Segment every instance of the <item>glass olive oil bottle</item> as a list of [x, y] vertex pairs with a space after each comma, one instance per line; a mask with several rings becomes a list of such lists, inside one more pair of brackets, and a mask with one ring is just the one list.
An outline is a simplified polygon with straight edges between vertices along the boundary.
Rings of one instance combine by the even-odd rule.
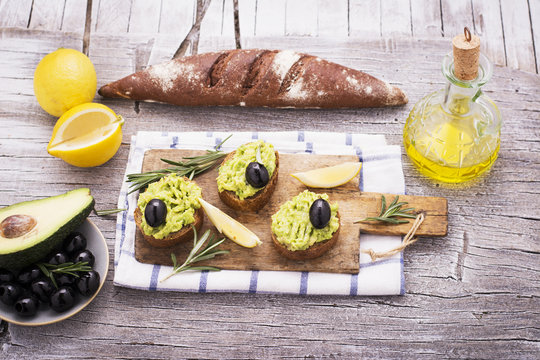
[[[490, 168], [497, 158], [500, 142], [501, 115], [495, 103], [481, 91], [481, 87], [488, 82], [492, 74], [492, 65], [484, 55], [479, 54], [479, 41], [476, 64], [459, 64], [456, 55], [456, 45], [454, 39], [454, 55], [448, 54], [443, 60], [442, 71], [447, 81], [446, 87], [423, 98], [413, 108], [406, 122], [403, 133], [404, 146], [409, 157], [421, 173], [439, 181], [457, 183], [473, 179]], [[464, 34], [467, 36], [468, 28]]]

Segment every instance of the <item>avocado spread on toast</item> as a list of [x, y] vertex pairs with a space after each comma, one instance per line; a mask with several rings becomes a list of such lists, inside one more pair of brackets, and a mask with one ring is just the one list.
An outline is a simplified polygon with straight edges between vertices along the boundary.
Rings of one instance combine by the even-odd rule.
[[339, 229], [339, 220], [337, 217], [338, 207], [337, 203], [330, 203], [331, 215], [330, 220], [327, 226], [321, 229], [314, 228], [310, 221], [309, 211], [312, 204], [317, 199], [321, 198], [328, 201], [328, 194], [317, 194], [306, 190], [293, 198], [282, 205], [278, 211], [272, 217], [272, 221], [271, 228], [277, 239], [282, 245], [286, 246], [288, 250], [292, 251], [305, 250], [317, 243], [330, 239], [333, 233]]
[[157, 239], [162, 239], [166, 237], [171, 233], [178, 231], [183, 227], [195, 222], [194, 216], [196, 209], [200, 208], [199, 198], [201, 197], [201, 188], [195, 183], [177, 175], [172, 174], [162, 178], [157, 182], [150, 184], [146, 190], [139, 195], [138, 203], [138, 207], [142, 214], [144, 214], [146, 205], [153, 199], [159, 199], [163, 201], [167, 208], [166, 220], [162, 225], [155, 227], [148, 225], [144, 216], [142, 216], [141, 227], [146, 235], [150, 235]]
[[238, 147], [232, 158], [220, 166], [217, 179], [218, 191], [222, 192], [226, 190], [234, 192], [240, 200], [253, 196], [263, 188], [255, 188], [248, 183], [245, 176], [246, 170], [250, 162], [256, 162], [256, 156], [257, 150], [260, 146], [262, 164], [266, 167], [270, 179], [274, 172], [276, 165], [276, 157], [274, 148], [272, 144], [266, 143], [262, 139], [254, 142], [248, 143]]

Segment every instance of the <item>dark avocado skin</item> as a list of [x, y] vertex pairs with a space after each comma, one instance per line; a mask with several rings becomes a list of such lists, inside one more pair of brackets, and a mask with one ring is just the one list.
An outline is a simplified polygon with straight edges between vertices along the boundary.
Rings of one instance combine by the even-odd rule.
[[35, 263], [47, 256], [53, 249], [60, 247], [67, 235], [77, 229], [84, 221], [87, 218], [94, 207], [95, 202], [93, 198], [88, 206], [76, 214], [54, 233], [37, 244], [29, 248], [19, 251], [7, 254], [0, 254], [0, 268], [5, 268], [9, 270], [16, 270]]

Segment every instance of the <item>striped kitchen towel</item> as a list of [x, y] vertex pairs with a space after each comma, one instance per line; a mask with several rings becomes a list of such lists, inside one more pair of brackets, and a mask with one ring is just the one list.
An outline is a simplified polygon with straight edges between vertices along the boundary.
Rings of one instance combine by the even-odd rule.
[[[404, 293], [403, 259], [401, 253], [373, 263], [367, 254], [360, 254], [360, 267], [358, 275], [312, 272], [223, 270], [219, 272], [197, 271], [187, 271], [162, 283], [158, 281], [172, 271], [172, 267], [139, 263], [134, 257], [134, 248], [136, 227], [133, 216], [136, 205], [137, 193], [128, 194], [128, 184], [124, 182], [121, 189], [118, 206], [129, 210], [118, 214], [116, 232], [114, 285], [153, 291], [220, 292], [275, 293], [308, 295], [399, 295]], [[320, 132], [236, 132], [223, 146], [223, 151], [232, 151], [240, 145], [256, 138], [271, 142], [279, 152], [290, 153], [332, 154], [357, 155], [363, 163], [360, 181], [360, 191], [403, 194], [405, 189], [399, 146], [388, 146], [383, 135], [368, 135]], [[158, 148], [199, 149], [204, 150], [212, 148], [231, 133], [229, 132], [139, 132], [132, 139], [126, 174], [140, 172], [145, 151]], [[361, 234], [360, 249], [388, 250], [400, 245], [402, 237]]]

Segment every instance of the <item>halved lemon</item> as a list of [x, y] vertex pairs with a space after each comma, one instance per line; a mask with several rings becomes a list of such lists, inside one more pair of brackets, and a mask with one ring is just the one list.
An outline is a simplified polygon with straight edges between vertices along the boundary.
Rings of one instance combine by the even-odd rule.
[[122, 132], [121, 128], [124, 122], [123, 118], [115, 114], [111, 109], [104, 105], [96, 103], [86, 103], [74, 107], [63, 114], [56, 123], [47, 150], [50, 155], [60, 158], [70, 164], [79, 167], [92, 167], [102, 165], [114, 156], [120, 146], [122, 139]]
[[321, 168], [308, 171], [290, 174], [290, 175], [309, 187], [316, 188], [333, 188], [344, 184], [348, 182], [358, 175], [362, 165], [362, 162], [346, 162], [341, 164], [329, 167]]
[[239, 222], [217, 208], [202, 199], [199, 199], [200, 203], [209, 219], [214, 225], [218, 231], [239, 245], [249, 248], [252, 248], [262, 243], [258, 237], [251, 231]]

